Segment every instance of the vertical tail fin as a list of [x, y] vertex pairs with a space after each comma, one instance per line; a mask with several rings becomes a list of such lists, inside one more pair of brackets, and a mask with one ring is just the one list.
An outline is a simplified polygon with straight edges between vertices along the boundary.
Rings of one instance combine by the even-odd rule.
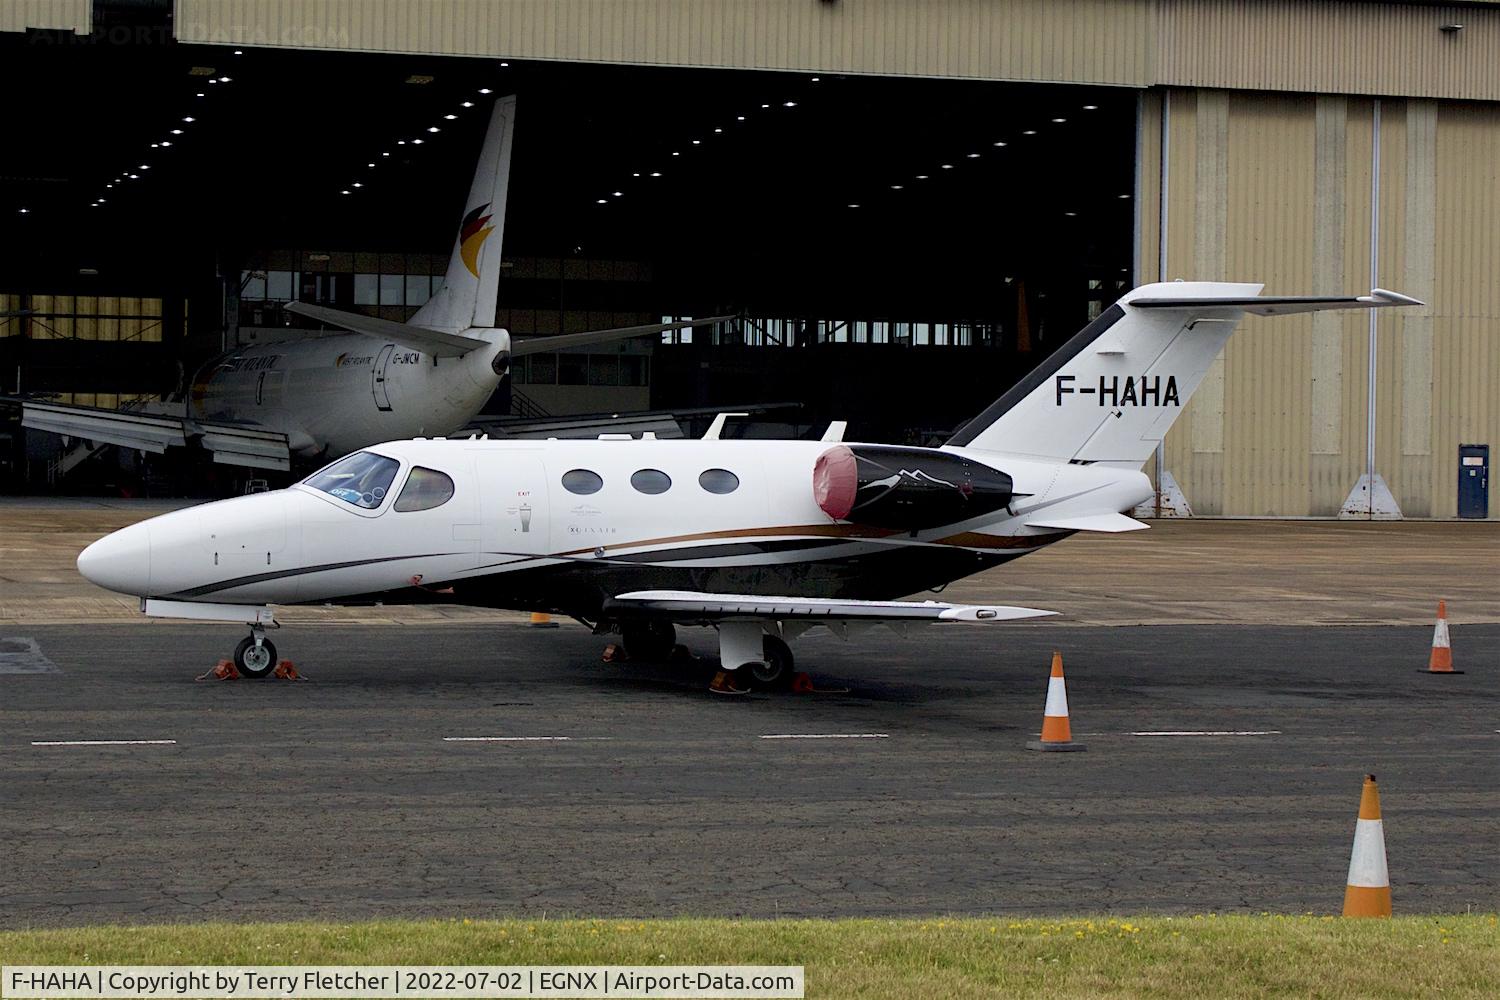
[[1333, 309], [1420, 305], [1417, 300], [1378, 289], [1362, 297], [1262, 297], [1260, 283], [1177, 282], [1142, 286], [1125, 295], [975, 419], [961, 428], [947, 444], [1050, 459], [1138, 467], [1151, 455], [1201, 381], [1246, 312], [1270, 315]]
[[512, 96], [496, 100], [442, 287], [409, 321], [414, 325], [450, 332], [494, 327], [515, 116], [516, 97]]

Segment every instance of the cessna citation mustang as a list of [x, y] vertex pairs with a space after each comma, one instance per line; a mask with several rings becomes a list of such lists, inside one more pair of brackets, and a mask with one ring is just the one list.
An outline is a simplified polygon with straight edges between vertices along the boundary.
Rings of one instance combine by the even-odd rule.
[[290, 303], [288, 310], [352, 332], [241, 348], [211, 359], [193, 378], [183, 399], [129, 412], [22, 400], [24, 427], [156, 453], [195, 440], [220, 463], [289, 470], [292, 458], [323, 461], [390, 438], [449, 434], [467, 425], [499, 386], [513, 357], [618, 340], [729, 319], [725, 317], [560, 335], [513, 342], [507, 330], [494, 328], [516, 99], [508, 96], [495, 104], [442, 287], [404, 324], [303, 303]]
[[820, 441], [719, 440], [716, 425], [703, 440], [393, 441], [352, 454], [285, 490], [212, 503], [156, 517], [108, 535], [81, 552], [81, 574], [105, 588], [141, 597], [146, 615], [244, 622], [252, 629], [233, 657], [242, 674], [262, 676], [278, 661], [264, 629], [275, 622], [268, 605], [378, 599], [390, 604], [426, 600], [569, 615], [603, 631], [619, 630], [632, 656], [660, 657], [673, 646], [675, 624], [716, 626], [723, 668], [745, 668], [762, 687], [782, 683], [792, 672], [788, 641], [820, 624], [845, 637], [856, 625], [1007, 621], [1052, 614], [1029, 608], [895, 600], [1033, 552], [1079, 531], [1120, 532], [1146, 527], [1124, 514], [1153, 495], [1141, 470], [1246, 312], [1265, 315], [1422, 304], [1382, 289], [1358, 298], [1262, 298], [1260, 284], [1200, 283], [1150, 284], [1128, 293], [938, 449], [841, 442], [840, 422]]

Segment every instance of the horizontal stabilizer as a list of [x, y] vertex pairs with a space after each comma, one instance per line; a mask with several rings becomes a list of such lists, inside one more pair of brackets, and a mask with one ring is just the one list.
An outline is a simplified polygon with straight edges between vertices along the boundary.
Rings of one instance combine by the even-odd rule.
[[488, 346], [486, 341], [469, 337], [300, 302], [292, 302], [285, 306], [286, 310], [331, 325], [378, 339], [387, 340], [413, 350], [421, 351], [433, 357], [457, 357]]
[[961, 605], [932, 601], [917, 602], [875, 601], [718, 594], [665, 590], [634, 592], [618, 595], [607, 603], [615, 613], [644, 612], [678, 621], [710, 623], [733, 619], [892, 622], [929, 622], [952, 621], [991, 622], [1052, 616], [1057, 612], [1021, 607]]
[[1108, 533], [1119, 533], [1145, 529], [1150, 526], [1121, 513], [1113, 512], [1096, 513], [1050, 517], [1043, 515], [1025, 522], [1031, 527], [1079, 531], [1088, 531]]
[[520, 356], [619, 341], [636, 337], [657, 335], [661, 333], [733, 320], [736, 316], [728, 315], [681, 321], [663, 324], [652, 324], [566, 334], [543, 336], [512, 341], [511, 356]]
[[1422, 301], [1397, 293], [1377, 288], [1365, 296], [1255, 296], [1180, 298], [1161, 298], [1149, 297], [1132, 299], [1129, 303], [1133, 308], [1150, 309], [1180, 309], [1197, 310], [1217, 308], [1238, 309], [1250, 313], [1264, 316], [1343, 309], [1375, 308], [1424, 305]]

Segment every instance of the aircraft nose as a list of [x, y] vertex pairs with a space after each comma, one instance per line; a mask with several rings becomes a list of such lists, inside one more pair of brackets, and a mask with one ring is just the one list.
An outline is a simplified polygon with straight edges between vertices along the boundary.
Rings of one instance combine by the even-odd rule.
[[106, 589], [135, 596], [148, 596], [150, 581], [150, 535], [146, 524], [136, 524], [116, 531], [96, 541], [84, 549], [77, 558], [77, 566], [80, 573], [91, 582]]

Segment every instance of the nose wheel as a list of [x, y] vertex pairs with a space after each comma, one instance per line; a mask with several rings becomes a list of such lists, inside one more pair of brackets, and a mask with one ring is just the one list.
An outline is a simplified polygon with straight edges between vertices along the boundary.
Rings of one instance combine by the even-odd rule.
[[278, 662], [276, 647], [265, 635], [262, 629], [254, 629], [252, 634], [241, 640], [234, 651], [233, 660], [235, 666], [242, 676], [254, 679], [264, 678], [272, 672]]

